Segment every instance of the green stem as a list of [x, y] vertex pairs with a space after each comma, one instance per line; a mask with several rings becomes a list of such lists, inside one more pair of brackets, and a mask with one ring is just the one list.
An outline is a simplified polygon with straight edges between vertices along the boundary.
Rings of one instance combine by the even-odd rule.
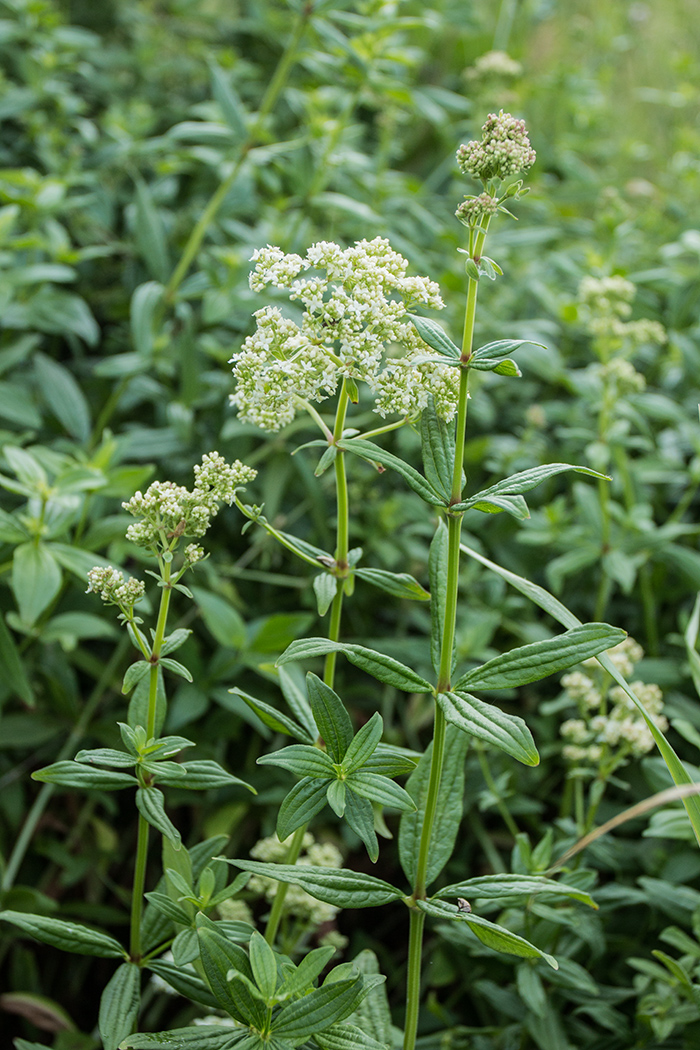
[[415, 1045], [415, 1035], [417, 1031], [421, 984], [421, 966], [423, 930], [425, 922], [425, 913], [415, 907], [410, 910], [407, 991], [407, 999], [405, 1023], [406, 1033], [413, 1032], [413, 1041], [411, 1045]]
[[149, 825], [143, 816], [139, 813], [136, 859], [132, 894], [131, 919], [130, 950], [131, 961], [138, 963], [141, 961], [141, 925], [145, 884], [149, 829]]

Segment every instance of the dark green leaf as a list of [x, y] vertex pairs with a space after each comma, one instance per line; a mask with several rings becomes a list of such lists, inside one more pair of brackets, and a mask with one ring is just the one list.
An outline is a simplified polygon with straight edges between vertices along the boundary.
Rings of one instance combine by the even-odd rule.
[[[278, 664], [325, 655], [330, 652], [341, 652], [354, 664], [374, 677], [385, 683], [408, 692], [432, 692], [432, 686], [414, 671], [390, 657], [359, 645], [336, 642], [322, 638], [310, 638], [294, 641], [278, 659]], [[326, 740], [325, 735], [319, 726], [322, 735]]]
[[343, 759], [343, 767], [346, 773], [351, 773], [361, 768], [375, 751], [381, 739], [383, 731], [383, 720], [379, 713], [375, 712], [367, 723], [357, 733], [348, 747]]
[[313, 737], [301, 726], [284, 714], [267, 704], [249, 695], [236, 687], [229, 690], [230, 693], [240, 696], [251, 710], [255, 713], [266, 726], [276, 732], [293, 737], [305, 743], [312, 743], [316, 736], [315, 731]]
[[255, 930], [250, 938], [249, 951], [249, 957], [253, 978], [265, 1000], [269, 1001], [274, 995], [277, 984], [277, 964], [274, 952], [263, 936]]
[[429, 398], [428, 406], [423, 410], [421, 417], [421, 447], [423, 463], [426, 478], [432, 487], [448, 501], [451, 496], [455, 456], [455, 422], [448, 424], [436, 414], [433, 398]]
[[307, 777], [298, 782], [291, 790], [283, 801], [278, 812], [277, 825], [277, 833], [279, 838], [282, 842], [299, 827], [307, 823], [319, 812], [323, 809], [326, 803], [327, 782]]
[[463, 897], [471, 900], [500, 900], [506, 898], [527, 898], [535, 894], [559, 897], [563, 896], [577, 900], [591, 907], [598, 907], [587, 892], [542, 876], [533, 876], [517, 874], [496, 874], [498, 875], [481, 876], [451, 884], [439, 890], [433, 897], [441, 899]]
[[308, 700], [305, 675], [301, 669], [291, 665], [292, 666], [279, 668], [279, 683], [284, 697], [293, 713], [309, 735], [309, 742], [314, 742], [318, 736], [318, 732]]
[[373, 1038], [363, 1029], [343, 1021], [315, 1035], [315, 1042], [324, 1050], [389, 1050], [389, 1041], [380, 1042]]
[[117, 940], [106, 934], [72, 922], [10, 910], [2, 910], [0, 914], [0, 919], [12, 924], [41, 942], [69, 952], [106, 958], [126, 958], [127, 954]]
[[53, 783], [68, 787], [84, 789], [115, 790], [136, 786], [138, 782], [135, 777], [128, 774], [90, 767], [78, 762], [64, 760], [53, 764], [32, 774], [32, 779], [47, 783]]
[[274, 1019], [271, 1030], [274, 1037], [298, 1043], [310, 1037], [317, 1031], [321, 1031], [347, 1016], [353, 1009], [357, 983], [362, 980], [359, 976], [354, 979], [334, 982], [326, 982], [321, 988], [315, 989], [299, 1000], [285, 1005]]
[[122, 1050], [229, 1050], [237, 1045], [246, 1033], [244, 1030], [236, 1032], [218, 1025], [203, 1025], [199, 1026], [175, 1029], [159, 1033], [130, 1035], [121, 1044]]
[[420, 756], [405, 753], [403, 749], [391, 745], [379, 744], [376, 750], [365, 762], [363, 766], [364, 770], [392, 777], [411, 772], [415, 769]]
[[165, 801], [162, 792], [152, 786], [147, 788], [139, 788], [136, 793], [136, 805], [139, 811], [146, 821], [172, 842], [177, 848], [181, 841], [180, 834], [165, 813]]
[[75, 761], [83, 764], [90, 765], [106, 766], [110, 768], [126, 768], [133, 767], [136, 760], [134, 755], [126, 752], [108, 748], [102, 748], [90, 750], [82, 750], [77, 753]]
[[90, 435], [91, 423], [91, 416], [88, 403], [78, 383], [69, 370], [45, 355], [39, 353], [34, 356], [34, 367], [38, 382], [45, 402], [52, 413], [59, 421], [70, 436], [80, 442], [85, 442]]
[[209, 986], [221, 1008], [243, 1023], [262, 1029], [266, 1015], [263, 1006], [250, 993], [242, 982], [228, 980], [228, 973], [232, 969], [252, 981], [252, 973], [247, 955], [243, 949], [224, 938], [218, 931], [215, 924], [200, 912], [197, 916], [197, 924], [200, 947], [201, 959]]
[[348, 782], [348, 790], [346, 790], [344, 816], [346, 821], [359, 837], [366, 847], [370, 860], [375, 864], [379, 855], [379, 846], [374, 824], [374, 812], [370, 800], [354, 792]]
[[276, 765], [290, 770], [299, 776], [332, 778], [337, 775], [330, 757], [323, 751], [313, 746], [298, 744], [294, 744], [258, 758], [257, 763], [261, 765]]
[[526, 958], [543, 958], [554, 970], [558, 969], [558, 964], [553, 957], [542, 951], [520, 936], [479, 916], [459, 910], [456, 905], [449, 905], [441, 901], [419, 901], [416, 905], [432, 917], [467, 923], [482, 943], [498, 952]]
[[281, 865], [245, 860], [226, 860], [231, 864], [248, 871], [284, 882], [300, 886], [315, 898], [342, 908], [359, 908], [379, 906], [404, 897], [404, 893], [390, 884], [373, 876], [344, 869], [337, 869], [308, 866]]
[[417, 470], [404, 461], [371, 442], [360, 438], [344, 439], [337, 442], [338, 447], [372, 463], [377, 463], [395, 470], [402, 476], [412, 490], [416, 492], [424, 501], [433, 506], [446, 506], [447, 502]]
[[398, 598], [413, 600], [429, 600], [430, 595], [412, 575], [405, 573], [396, 573], [370, 568], [360, 568], [355, 570], [355, 576]]
[[463, 732], [476, 737], [496, 747], [527, 765], [533, 766], [539, 764], [539, 756], [529, 729], [524, 721], [518, 717], [504, 712], [496, 706], [484, 702], [463, 691], [456, 690], [438, 694], [437, 701], [448, 722], [454, 725]]
[[412, 812], [417, 808], [410, 795], [402, 788], [387, 777], [361, 769], [347, 778], [347, 786], [358, 794], [368, 799], [379, 803], [384, 806], [393, 807], [405, 812]]
[[410, 319], [423, 341], [440, 354], [448, 358], [459, 359], [461, 355], [460, 349], [451, 341], [442, 328], [436, 321], [409, 313], [405, 315]]
[[174, 776], [161, 773], [162, 765], [159, 763], [158, 783], [166, 786], [170, 786], [188, 790], [205, 790], [224, 787], [239, 786], [243, 787], [256, 795], [255, 789], [250, 785], [227, 771], [216, 762], [212, 760], [193, 760], [181, 765], [183, 776]]
[[135, 1028], [140, 1002], [140, 968], [133, 963], [124, 963], [116, 971], [104, 989], [100, 1001], [98, 1026], [104, 1050], [117, 1050], [121, 1041]]
[[[448, 551], [449, 540], [447, 524], [440, 519], [430, 545], [429, 558], [429, 574], [431, 598], [431, 659], [435, 673], [439, 675], [441, 656], [442, 640], [444, 636], [444, 617], [446, 608]], [[452, 664], [453, 671], [455, 663], [455, 649], [453, 643]]]
[[[339, 696], [333, 690], [314, 674], [308, 673], [306, 679], [310, 706], [319, 733], [326, 745], [329, 754], [333, 762], [341, 763], [353, 736], [352, 723]], [[286, 652], [288, 653], [299, 643], [293, 643]]]
[[[372, 988], [355, 1010], [348, 1018], [349, 1022], [381, 1045], [389, 1047], [392, 1043], [392, 1021], [385, 983]], [[380, 974], [379, 963], [374, 952], [364, 948], [352, 961], [352, 965], [365, 976], [376, 976]], [[326, 1050], [343, 1050], [345, 1048], [330, 1046]], [[324, 1033], [325, 1037], [331, 1033]]]

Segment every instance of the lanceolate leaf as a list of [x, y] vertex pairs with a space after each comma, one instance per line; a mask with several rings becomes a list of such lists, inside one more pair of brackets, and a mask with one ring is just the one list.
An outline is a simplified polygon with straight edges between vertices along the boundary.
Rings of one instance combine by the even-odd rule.
[[585, 891], [542, 876], [532, 876], [506, 873], [502, 874], [476, 877], [446, 886], [435, 893], [434, 898], [447, 900], [462, 897], [470, 901], [479, 900], [504, 900], [514, 898], [528, 898], [534, 895], [566, 897], [579, 901], [593, 908], [598, 908], [594, 900]]
[[520, 936], [475, 914], [459, 911], [457, 907], [440, 901], [424, 901], [418, 900], [416, 905], [432, 917], [448, 920], [466, 922], [482, 943], [498, 952], [526, 958], [543, 958], [554, 970], [558, 969], [558, 963], [553, 957], [542, 951]]
[[424, 601], [430, 598], [429, 594], [414, 577], [406, 573], [394, 573], [372, 568], [360, 568], [355, 570], [355, 576], [398, 598]]
[[356, 644], [335, 642], [322, 638], [311, 638], [294, 641], [278, 660], [278, 664], [310, 658], [333, 652], [341, 652], [354, 664], [381, 681], [408, 692], [432, 692], [432, 686], [414, 671], [393, 658]]
[[372, 863], [376, 863], [379, 856], [379, 846], [374, 824], [374, 812], [370, 801], [354, 792], [349, 784], [349, 788], [346, 792], [344, 816], [347, 823], [359, 837], [366, 847], [368, 855]]
[[293, 665], [279, 668], [279, 682], [284, 698], [298, 721], [304, 728], [309, 736], [308, 742], [312, 743], [316, 740], [318, 733], [307, 695], [306, 679], [301, 669]]
[[123, 1050], [227, 1050], [236, 1046], [248, 1034], [243, 1028], [240, 1032], [217, 1025], [203, 1025], [171, 1030], [159, 1033], [145, 1034], [141, 1033], [128, 1036], [121, 1044]]
[[264, 724], [274, 731], [293, 737], [305, 743], [313, 743], [314, 738], [304, 729], [286, 715], [267, 704], [249, 695], [236, 687], [229, 690], [229, 692], [240, 696], [251, 710], [257, 715]]
[[[497, 565], [462, 543], [460, 548], [464, 553], [478, 561], [495, 572], [540, 607], [546, 611], [567, 628], [581, 626], [581, 621], [550, 593], [543, 588]], [[648, 713], [639, 699], [610, 659], [604, 652], [595, 657], [603, 667], [624, 690], [642, 715], [676, 784], [692, 784], [693, 781], [673, 749]], [[700, 845], [700, 799], [696, 796], [688, 796], [683, 802], [698, 842]]]
[[[385, 985], [379, 985], [371, 989], [350, 1017], [346, 1021], [386, 1048], [392, 1043], [392, 1019]], [[376, 976], [380, 974], [379, 962], [374, 952], [364, 948], [352, 961], [352, 965], [365, 976]], [[350, 1047], [332, 1046], [328, 1043], [327, 1050], [354, 1050]], [[323, 1033], [325, 1037], [331, 1033]]]
[[454, 689], [458, 691], [464, 689], [496, 689], [517, 687], [543, 678], [580, 662], [620, 643], [627, 636], [625, 631], [602, 623], [590, 623], [571, 629], [563, 634], [514, 649], [466, 673], [455, 684]]
[[373, 1038], [364, 1030], [355, 1025], [344, 1022], [335, 1025], [315, 1035], [315, 1041], [324, 1050], [388, 1050], [390, 1040], [380, 1041]]
[[17, 546], [14, 551], [11, 584], [18, 605], [20, 618], [27, 626], [32, 626], [44, 610], [50, 605], [60, 588], [62, 576], [61, 570], [51, 550], [44, 544], [32, 541]]
[[207, 981], [220, 1007], [236, 1019], [247, 1025], [252, 1025], [259, 1029], [264, 1025], [265, 1011], [260, 1002], [253, 997], [241, 981], [228, 981], [228, 972], [233, 969], [249, 980], [253, 978], [247, 954], [241, 947], [230, 942], [219, 933], [214, 923], [199, 912], [197, 920], [201, 959]]
[[341, 762], [353, 737], [352, 723], [339, 696], [326, 683], [310, 672], [307, 676], [307, 685], [309, 701], [320, 736], [324, 741], [333, 762]]
[[396, 808], [402, 811], [411, 812], [416, 809], [415, 803], [411, 797], [405, 790], [388, 778], [377, 774], [361, 770], [347, 778], [347, 786], [358, 794], [372, 801], [376, 801], [382, 805]]
[[455, 455], [455, 423], [448, 424], [436, 414], [433, 398], [429, 398], [429, 405], [423, 410], [421, 417], [421, 451], [426, 478], [435, 490], [443, 496], [446, 500], [450, 499], [453, 476], [453, 467]]
[[527, 345], [542, 346], [542, 344], [536, 343], [530, 340], [499, 340], [484, 345], [473, 352], [470, 359], [470, 363], [475, 360], [477, 361], [500, 358], [504, 358], [515, 352], [522, 346]]
[[294, 786], [283, 801], [278, 812], [277, 823], [277, 835], [282, 842], [299, 827], [307, 823], [318, 813], [323, 809], [326, 803], [327, 780], [320, 781], [316, 778], [305, 777]]
[[361, 978], [358, 976], [353, 979], [326, 983], [321, 987], [313, 990], [302, 998], [284, 1006], [272, 1023], [272, 1036], [286, 1040], [291, 1040], [295, 1046], [312, 1035], [342, 1019], [352, 1011], [356, 997], [356, 987]]
[[114, 790], [136, 786], [138, 781], [131, 775], [110, 770], [100, 769], [69, 760], [64, 760], [53, 764], [32, 774], [32, 779], [47, 783], [53, 783], [69, 787], [85, 789]]
[[588, 467], [562, 463], [551, 463], [532, 468], [515, 474], [474, 495], [468, 502], [472, 506], [476, 501], [496, 496], [511, 496], [529, 491], [550, 477], [568, 471], [574, 471], [598, 478], [605, 478], [606, 476]]
[[242, 869], [280, 881], [300, 886], [316, 899], [344, 908], [360, 908], [378, 906], [404, 898], [404, 893], [390, 884], [373, 876], [348, 870], [305, 866], [283, 865], [238, 859], [226, 861]]
[[206, 1006], [214, 1009], [218, 1008], [218, 1002], [202, 979], [189, 971], [183, 969], [171, 962], [161, 959], [148, 961], [147, 967], [162, 978], [174, 989], [187, 998]]
[[310, 745], [296, 744], [278, 750], [269, 754], [261, 756], [257, 759], [257, 764], [264, 765], [276, 765], [290, 770], [300, 776], [309, 777], [335, 778], [336, 774], [332, 760], [324, 751]]
[[[431, 597], [431, 658], [435, 674], [439, 674], [442, 641], [444, 630], [444, 617], [446, 605], [446, 596], [448, 553], [448, 528], [442, 519], [438, 524], [430, 545], [429, 556], [429, 574]], [[455, 657], [453, 643], [452, 664], [454, 670]]]
[[446, 506], [448, 501], [438, 493], [428, 481], [414, 468], [404, 461], [371, 442], [360, 438], [344, 439], [337, 442], [338, 447], [370, 462], [375, 462], [395, 470], [402, 476], [409, 486], [414, 491], [427, 503], [434, 506]]
[[[240, 786], [245, 788], [255, 795], [257, 791], [244, 781], [223, 769], [218, 763], [212, 760], [193, 760], [181, 765], [183, 776], [173, 776], [159, 772], [157, 783], [189, 790], [205, 790], [222, 787]], [[156, 767], [163, 766], [159, 762]]]
[[504, 712], [496, 706], [484, 702], [464, 691], [455, 690], [438, 694], [437, 701], [448, 722], [464, 732], [497, 747], [526, 765], [533, 766], [539, 764], [539, 756], [531, 734], [525, 722], [518, 717]]
[[65, 951], [86, 955], [108, 958], [126, 958], [127, 954], [118, 941], [110, 936], [75, 923], [44, 916], [9, 910], [0, 911], [0, 919], [12, 924], [42, 942]]
[[164, 797], [162, 793], [156, 788], [150, 787], [148, 788], [139, 788], [136, 793], [136, 805], [144, 819], [177, 846], [181, 843], [180, 834], [166, 815]]
[[[445, 749], [442, 776], [432, 832], [426, 880], [428, 885], [435, 880], [452, 854], [462, 817], [462, 803], [464, 786], [465, 758], [469, 741], [465, 734], [448, 724], [446, 728]], [[399, 831], [399, 853], [401, 865], [408, 880], [413, 885], [416, 875], [420, 841], [426, 805], [432, 749], [432, 742], [406, 784], [406, 789], [417, 805], [417, 812], [402, 814]]]
[[468, 500], [455, 505], [452, 509], [456, 511], [463, 511], [471, 509], [479, 510], [485, 513], [497, 513], [505, 511], [521, 521], [530, 517], [529, 508], [524, 498], [520, 495], [492, 494], [480, 493]]
[[103, 991], [100, 1002], [98, 1026], [104, 1050], [117, 1050], [120, 1042], [134, 1029], [140, 1002], [140, 968], [132, 963], [124, 963], [114, 974]]
[[459, 359], [461, 355], [461, 351], [446, 334], [439, 323], [431, 319], [408, 313], [406, 316], [410, 319], [423, 341], [433, 349], [446, 358]]
[[375, 712], [367, 723], [357, 733], [348, 747], [343, 760], [343, 767], [346, 773], [351, 773], [362, 767], [375, 751], [379, 744], [383, 731], [383, 720], [379, 713]]

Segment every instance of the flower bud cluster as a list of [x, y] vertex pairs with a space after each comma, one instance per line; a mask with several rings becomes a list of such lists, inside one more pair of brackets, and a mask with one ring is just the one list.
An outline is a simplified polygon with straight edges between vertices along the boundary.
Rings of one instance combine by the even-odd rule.
[[125, 582], [122, 572], [110, 566], [102, 567], [97, 566], [88, 571], [87, 575], [89, 584], [87, 593], [97, 593], [105, 603], [117, 605], [124, 613], [129, 614], [133, 609], [134, 604], [143, 597], [145, 590], [145, 583], [130, 576]]
[[[284, 914], [290, 914], [310, 927], [317, 927], [334, 919], [340, 909], [332, 905], [316, 900], [300, 887], [289, 885], [284, 904]], [[343, 861], [340, 851], [331, 843], [318, 843], [310, 833], [306, 831], [302, 844], [302, 853], [297, 861], [298, 865], [338, 868], [342, 867]], [[259, 860], [278, 863], [283, 862], [287, 856], [288, 848], [274, 835], [256, 842], [250, 852], [252, 857]], [[278, 885], [277, 881], [263, 876], [254, 875], [247, 884], [247, 890], [263, 895], [270, 901], [274, 899]]]
[[[344, 377], [365, 381], [376, 398], [375, 412], [418, 416], [433, 394], [442, 418], [450, 419], [456, 410], [457, 394], [448, 366], [415, 360], [430, 352], [404, 314], [419, 305], [439, 309], [444, 306], [437, 284], [423, 276], [407, 276], [408, 261], [392, 249], [387, 239], [378, 237], [344, 249], [335, 243], [322, 241], [310, 246], [304, 258], [269, 245], [254, 252], [250, 286], [255, 291], [262, 291], [269, 285], [286, 290], [290, 300], [299, 304], [302, 310], [300, 322], [285, 316], [278, 306], [266, 306], [255, 313], [256, 329], [232, 359], [237, 386], [231, 398], [242, 419], [273, 432], [292, 421], [304, 401], [322, 401], [333, 395]], [[387, 357], [387, 347], [404, 351], [401, 357]]]
[[[218, 510], [220, 502], [232, 503], [236, 487], [244, 485], [256, 476], [256, 471], [237, 460], [230, 464], [216, 451], [204, 455], [201, 464], [194, 465], [195, 485], [191, 491], [170, 481], [154, 481], [144, 494], [139, 491], [128, 501], [122, 507], [141, 520], [127, 528], [127, 538], [139, 546], [154, 549], [161, 547], [173, 549], [181, 536], [201, 537], [205, 534]], [[186, 550], [186, 558], [192, 564], [205, 555], [202, 549], [191, 543]]]
[[[624, 763], [630, 756], [642, 756], [653, 748], [654, 742], [650, 729], [635, 705], [621, 687], [612, 685], [609, 676], [596, 680], [581, 672], [574, 672], [561, 677], [565, 694], [578, 708], [579, 717], [564, 721], [559, 730], [565, 743], [562, 753], [566, 761], [577, 766], [588, 765], [597, 766], [607, 775]], [[669, 726], [662, 713], [663, 696], [659, 685], [633, 681], [631, 687], [656, 725], [663, 731]], [[628, 638], [607, 653], [617, 668], [624, 677], [632, 676], [635, 666], [643, 657], [643, 650], [632, 638]], [[584, 661], [584, 666], [600, 670], [596, 660]]]
[[632, 312], [632, 304], [636, 294], [636, 286], [621, 275], [615, 275], [597, 278], [589, 275], [582, 279], [579, 286], [577, 300], [580, 318], [591, 335], [598, 340], [613, 341], [620, 344], [624, 343], [630, 348], [649, 343], [663, 345], [668, 339], [662, 324], [648, 319], [628, 320]]
[[475, 226], [479, 224], [484, 216], [492, 216], [499, 210], [499, 199], [486, 192], [476, 196], [469, 196], [457, 207], [455, 215], [465, 226]]
[[535, 162], [536, 154], [531, 146], [524, 121], [516, 119], [512, 115], [501, 110], [499, 114], [490, 114], [482, 128], [482, 140], [473, 140], [460, 146], [457, 152], [457, 160], [461, 171], [485, 183], [494, 178], [502, 179], [529, 170]]
[[466, 77], [473, 81], [480, 81], [494, 78], [511, 79], [517, 77], [522, 73], [522, 67], [520, 63], [510, 57], [506, 52], [499, 50], [492, 50], [480, 56], [471, 68], [466, 71]]

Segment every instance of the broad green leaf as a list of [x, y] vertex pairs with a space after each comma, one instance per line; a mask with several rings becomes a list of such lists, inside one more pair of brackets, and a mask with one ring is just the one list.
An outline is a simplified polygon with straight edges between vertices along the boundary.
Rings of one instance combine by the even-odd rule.
[[149, 787], [147, 788], [139, 788], [136, 793], [136, 806], [144, 819], [175, 845], [179, 847], [181, 840], [180, 834], [165, 813], [165, 802], [163, 794], [157, 788]]
[[[449, 541], [448, 530], [444, 520], [440, 520], [430, 545], [429, 556], [429, 575], [431, 598], [431, 659], [435, 673], [439, 674], [441, 658], [442, 640], [444, 636], [444, 618], [446, 606], [447, 586], [448, 545]], [[453, 643], [452, 671], [455, 664], [455, 649]]]
[[160, 322], [161, 309], [165, 290], [162, 284], [157, 281], [152, 280], [138, 286], [132, 295], [130, 307], [130, 325], [133, 344], [137, 354], [147, 359], [152, 355], [157, 332]]
[[70, 436], [80, 442], [85, 442], [90, 435], [91, 423], [91, 414], [87, 400], [77, 381], [66, 367], [40, 353], [34, 355], [34, 368], [43, 398], [49, 409], [62, 425]]
[[203, 1025], [169, 1030], [159, 1033], [128, 1035], [121, 1045], [122, 1050], [228, 1050], [239, 1045], [246, 1034], [245, 1029], [239, 1032], [219, 1025]]
[[346, 791], [344, 817], [348, 825], [354, 830], [366, 847], [370, 860], [375, 864], [379, 856], [379, 846], [375, 828], [374, 810], [370, 801], [366, 798], [354, 792], [348, 783], [348, 790]]
[[346, 750], [343, 760], [343, 767], [346, 773], [351, 773], [361, 768], [364, 764], [375, 751], [381, 739], [383, 731], [383, 721], [379, 712], [375, 712], [367, 723], [357, 733]]
[[446, 506], [448, 501], [438, 493], [428, 481], [414, 468], [404, 461], [371, 442], [360, 438], [341, 439], [337, 443], [338, 447], [372, 463], [378, 463], [383, 466], [396, 470], [404, 479], [412, 490], [416, 492], [427, 504], [434, 506]]
[[250, 964], [254, 980], [263, 996], [268, 1001], [273, 997], [277, 984], [277, 964], [274, 952], [263, 936], [255, 930], [250, 938], [249, 953]]
[[308, 866], [280, 865], [255, 861], [226, 859], [228, 863], [247, 871], [283, 882], [300, 886], [316, 899], [343, 908], [361, 908], [378, 906], [404, 898], [404, 893], [387, 882], [370, 875], [343, 869], [324, 868]]
[[291, 790], [280, 805], [277, 820], [277, 833], [279, 838], [282, 842], [299, 827], [307, 823], [324, 808], [326, 801], [327, 782], [307, 777], [298, 782]]
[[216, 641], [225, 648], [232, 649], [240, 649], [246, 645], [246, 631], [244, 622], [239, 612], [225, 598], [198, 587], [193, 587], [192, 592], [204, 622]]
[[456, 905], [449, 905], [441, 901], [419, 901], [415, 902], [418, 907], [432, 917], [446, 920], [466, 922], [482, 943], [500, 953], [510, 954], [524, 958], [543, 958], [554, 970], [558, 969], [558, 963], [555, 959], [518, 935], [473, 913], [460, 912]]
[[[309, 638], [294, 641], [277, 660], [279, 664], [325, 655], [330, 652], [339, 652], [344, 654], [348, 660], [382, 682], [408, 692], [432, 692], [432, 686], [414, 671], [391, 657], [355, 644], [335, 642], [325, 638]], [[325, 735], [319, 725], [319, 730], [325, 740]]]
[[347, 777], [347, 786], [361, 796], [385, 806], [396, 808], [404, 812], [413, 812], [416, 808], [414, 801], [406, 791], [387, 777], [362, 770]]
[[300, 999], [284, 1006], [272, 1022], [271, 1030], [274, 1037], [291, 1041], [296, 1045], [313, 1035], [316, 1031], [321, 1031], [347, 1016], [352, 1011], [356, 993], [356, 984], [361, 980], [359, 976], [353, 979], [326, 983], [320, 988], [315, 989]]
[[463, 732], [482, 740], [502, 750], [524, 764], [532, 766], [539, 764], [539, 756], [529, 729], [523, 720], [477, 698], [464, 691], [455, 690], [438, 694], [437, 701], [448, 722], [454, 725]]
[[368, 568], [355, 569], [355, 576], [398, 598], [410, 600], [429, 600], [430, 595], [412, 575], [405, 573], [394, 573], [383, 570]]
[[446, 334], [439, 323], [431, 319], [409, 313], [405, 315], [410, 319], [423, 341], [433, 349], [446, 358], [459, 359], [461, 355], [461, 351]]
[[[464, 544], [459, 547], [463, 552], [495, 572], [527, 597], [535, 604], [542, 608], [567, 628], [581, 626], [581, 621], [550, 593], [543, 588], [499, 566]], [[680, 784], [690, 784], [694, 782], [673, 749], [648, 713], [642, 703], [610, 659], [604, 652], [595, 657], [601, 665], [623, 689], [637, 708], [644, 719], [675, 783]], [[688, 796], [683, 802], [697, 840], [700, 845], [700, 800], [695, 796]]]
[[196, 760], [183, 763], [180, 768], [185, 776], [176, 777], [162, 772], [162, 763], [159, 762], [158, 783], [163, 785], [176, 787], [188, 790], [206, 790], [214, 788], [237, 786], [243, 787], [254, 794], [258, 793], [253, 787], [239, 778], [228, 772], [216, 762], [212, 760]]
[[590, 623], [571, 629], [560, 635], [516, 648], [487, 662], [461, 676], [454, 686], [454, 691], [511, 688], [539, 680], [591, 657], [618, 644], [627, 637], [626, 632], [603, 623]]
[[[427, 886], [435, 880], [452, 854], [463, 814], [463, 797], [466, 753], [469, 741], [466, 735], [448, 724], [446, 729], [443, 767], [437, 806], [433, 823], [426, 879]], [[406, 784], [406, 789], [418, 808], [416, 812], [402, 814], [399, 829], [399, 855], [402, 868], [411, 885], [415, 883], [421, 835], [426, 805], [433, 743], [431, 742]]]
[[21, 621], [28, 626], [32, 626], [57, 595], [61, 585], [62, 575], [60, 567], [50, 549], [43, 543], [28, 542], [16, 546], [13, 556], [11, 584], [17, 603]]
[[3, 670], [4, 683], [10, 692], [14, 693], [29, 707], [35, 707], [35, 699], [32, 686], [27, 675], [18, 650], [11, 634], [5, 623], [4, 617], [0, 613], [0, 664]]
[[262, 723], [275, 732], [294, 737], [302, 742], [312, 744], [316, 736], [315, 731], [313, 737], [301, 726], [284, 714], [267, 704], [251, 696], [239, 688], [235, 687], [228, 691], [241, 697], [247, 705], [260, 719]]
[[[390, 1046], [392, 1042], [392, 1019], [385, 984], [373, 987], [347, 1020], [380, 1045]], [[352, 961], [352, 965], [364, 975], [373, 976], [380, 974], [378, 958], [373, 951], [364, 948]], [[330, 1046], [326, 1050], [343, 1050], [345, 1048]]]
[[314, 742], [318, 736], [318, 732], [308, 700], [305, 675], [299, 667], [292, 666], [279, 668], [279, 682], [283, 695], [294, 715], [310, 736], [308, 742]]
[[83, 789], [115, 790], [136, 786], [138, 782], [135, 777], [128, 774], [87, 766], [79, 762], [64, 760], [53, 764], [32, 774], [32, 779], [42, 782], [58, 784], [62, 786]]
[[425, 475], [430, 485], [448, 501], [451, 496], [455, 455], [455, 423], [447, 423], [436, 414], [433, 397], [421, 414], [421, 450]]
[[316, 747], [302, 744], [294, 744], [258, 758], [257, 765], [275, 765], [290, 770], [300, 776], [334, 778], [336, 774], [333, 762], [328, 754]]
[[98, 1026], [104, 1050], [116, 1050], [123, 1039], [128, 1036], [135, 1026], [140, 1004], [140, 969], [136, 964], [128, 962], [121, 965], [114, 974], [104, 989], [100, 1001]]
[[[327, 685], [313, 673], [308, 673], [306, 679], [310, 706], [320, 736], [324, 741], [332, 761], [338, 763], [342, 761], [353, 736], [352, 724], [340, 697]], [[290, 652], [297, 643], [293, 643], [286, 652]]]
[[245, 1024], [260, 1028], [264, 1026], [265, 1010], [261, 1003], [254, 998], [242, 982], [228, 980], [228, 973], [232, 969], [240, 973], [249, 980], [252, 980], [252, 972], [247, 954], [241, 947], [227, 940], [218, 931], [215, 924], [200, 912], [196, 919], [199, 939], [201, 959], [207, 981], [220, 1007], [236, 1019]]
[[126, 695], [143, 679], [148, 675], [152, 665], [147, 660], [140, 660], [133, 663], [127, 668], [122, 685], [122, 693]]
[[434, 893], [434, 898], [444, 899], [462, 897], [472, 901], [476, 899], [487, 900], [499, 900], [511, 898], [528, 898], [534, 895], [542, 895], [571, 898], [594, 908], [598, 907], [588, 893], [582, 890], [546, 877], [504, 873], [495, 875], [481, 876], [451, 884]]
[[317, 603], [317, 608], [319, 616], [324, 616], [328, 610], [335, 597], [338, 587], [338, 578], [327, 572], [324, 572], [313, 578], [313, 586]]
[[66, 951], [86, 955], [107, 958], [127, 958], [127, 954], [118, 941], [106, 934], [75, 923], [54, 918], [9, 910], [2, 910], [0, 914], [0, 919], [12, 924], [41, 942]]

